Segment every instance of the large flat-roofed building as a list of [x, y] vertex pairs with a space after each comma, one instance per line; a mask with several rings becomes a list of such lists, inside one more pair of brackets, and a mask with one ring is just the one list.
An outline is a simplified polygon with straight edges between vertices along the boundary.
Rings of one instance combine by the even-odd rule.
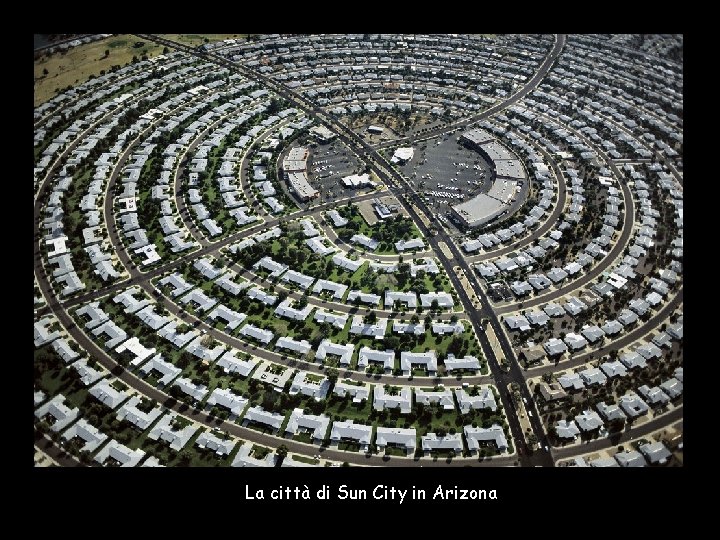
[[495, 160], [496, 175], [497, 177], [506, 178], [525, 179], [526, 175], [521, 163], [516, 159], [505, 159], [503, 160]]
[[452, 207], [453, 213], [460, 221], [465, 226], [471, 228], [480, 226], [496, 218], [506, 210], [508, 206], [502, 201], [482, 193], [473, 198]]
[[293, 147], [283, 161], [283, 165], [282, 166], [284, 173], [289, 174], [293, 172], [299, 172], [306, 171], [306, 163], [308, 155], [308, 149], [303, 147]]
[[494, 140], [481, 143], [478, 149], [482, 151], [491, 161], [495, 162], [501, 160], [510, 160], [514, 158], [514, 156], [511, 152], [498, 142]]
[[305, 172], [288, 173], [288, 182], [291, 188], [298, 197], [303, 201], [317, 197], [320, 193], [309, 184], [307, 177]]
[[492, 141], [494, 138], [492, 134], [484, 130], [480, 129], [473, 129], [464, 133], [460, 138], [460, 142], [470, 147], [474, 148], [485, 142]]
[[509, 204], [511, 202], [516, 191], [516, 182], [511, 180], [496, 179], [487, 194], [488, 196], [498, 200], [505, 204]]
[[325, 144], [331, 141], [336, 137], [335, 133], [330, 130], [326, 127], [321, 125], [322, 126], [314, 126], [309, 130], [318, 140], [321, 144]]
[[471, 199], [452, 207], [453, 214], [462, 225], [469, 228], [477, 227], [492, 221], [509, 211], [518, 191], [527, 177], [526, 173], [521, 163], [513, 153], [495, 139], [489, 132], [479, 129], [475, 129], [465, 132], [460, 138], [461, 143], [477, 151], [484, 157], [493, 163], [494, 173], [494, 181], [488, 192], [479, 194]]

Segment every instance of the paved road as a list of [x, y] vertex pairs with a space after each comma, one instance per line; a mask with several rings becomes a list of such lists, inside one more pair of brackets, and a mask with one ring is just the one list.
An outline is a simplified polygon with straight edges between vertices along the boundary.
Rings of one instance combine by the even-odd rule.
[[553, 450], [553, 456], [556, 460], [565, 459], [580, 454], [594, 452], [614, 447], [624, 442], [644, 436], [662, 428], [667, 427], [676, 422], [683, 419], [683, 406], [680, 405], [671, 411], [645, 423], [625, 429], [618, 438], [613, 437], [612, 439], [608, 437], [597, 439], [581, 445], [574, 445], [562, 448], [557, 448]]
[[[330, 121], [331, 127], [347, 145], [359, 155], [364, 154], [371, 159], [378, 176], [393, 190], [395, 183], [387, 176], [394, 176], [398, 186], [405, 180], [397, 172], [392, 169], [388, 163], [365, 143], [357, 144], [359, 138], [353, 132], [347, 133], [349, 130], [336, 121]], [[221, 57], [210, 55], [200, 55], [206, 57], [211, 57], [220, 63], [244, 71], [251, 78], [260, 80], [297, 105], [307, 110], [310, 104], [304, 103], [295, 95], [276, 83], [245, 68], [234, 64]], [[523, 89], [525, 93], [530, 92], [539, 82], [550, 67], [554, 59], [551, 54], [546, 60], [536, 76]], [[513, 410], [506, 405], [506, 409], [510, 426], [517, 443], [521, 444], [523, 440], [519, 424]], [[456, 287], [463, 291], [449, 263], [440, 250], [437, 250], [441, 262], [455, 282]], [[517, 101], [524, 95], [521, 91], [506, 101], [504, 107], [500, 104], [494, 107], [492, 111], [497, 112]], [[498, 370], [497, 363], [491, 348], [488, 347], [487, 339], [484, 346], [487, 351], [491, 366], [496, 366], [492, 369]], [[559, 36], [556, 40], [556, 45], [553, 50], [555, 56], [560, 54], [565, 40], [564, 36]], [[472, 312], [472, 304], [465, 293], [461, 291], [461, 297], [467, 311]], [[473, 325], [477, 334], [480, 327], [478, 317], [474, 317]], [[416, 222], [420, 221], [411, 204], [410, 215], [414, 217]], [[312, 111], [320, 116], [327, 116], [313, 107]], [[155, 36], [147, 36], [151, 39], [161, 42], [165, 41]], [[193, 54], [197, 54], [197, 51], [180, 46]], [[424, 212], [428, 215], [432, 215], [425, 207]], [[430, 232], [420, 223], [425, 231], [426, 235]], [[214, 329], [207, 328], [208, 332], [215, 333]], [[503, 394], [503, 401], [507, 403], [507, 397]], [[165, 43], [177, 47], [176, 43]], [[491, 113], [485, 111], [485, 117]], [[196, 258], [199, 253], [194, 253]], [[169, 308], [175, 308], [171, 304]], [[502, 335], [501, 339], [507, 339]], [[448, 238], [449, 244], [453, 245]]]
[[[524, 448], [522, 430], [506, 391], [506, 386], [510, 381], [518, 382], [531, 410], [535, 407], [524, 381], [524, 376], [514, 360], [514, 352], [493, 310], [478, 284], [472, 270], [450, 237], [444, 232], [434, 237], [421, 220], [412, 204], [406, 204], [402, 197], [403, 186], [408, 186], [407, 181], [381, 156], [357, 135], [328, 114], [273, 80], [217, 55], [199, 53], [194, 49], [154, 36], [143, 36], [240, 71], [250, 78], [260, 81], [311, 115], [319, 118], [334, 131], [345, 144], [359, 156], [364, 156], [378, 176], [400, 200], [429, 240], [455, 287], [484, 349], [491, 370], [499, 390], [516, 446]], [[130, 265], [131, 278], [104, 290], [84, 295], [62, 305], [55, 302], [47, 307], [56, 314], [66, 328], [70, 328], [80, 345], [109, 369], [117, 368], [115, 362], [76, 326], [65, 310], [66, 306], [75, 305], [126, 287], [135, 282], [148, 288], [149, 279], [181, 264], [205, 254], [216, 253], [223, 247], [260, 229], [272, 226], [278, 220], [269, 220], [209, 245], [146, 273], [141, 273], [134, 265]], [[516, 94], [476, 116], [438, 131], [442, 133], [480, 121], [520, 100], [537, 86], [561, 52], [565, 42], [565, 35], [558, 35], [553, 49], [533, 78]], [[278, 439], [228, 422], [216, 423], [215, 419], [203, 413], [190, 409], [184, 415], [205, 424], [226, 429], [237, 437], [273, 447], [277, 445]], [[465, 272], [481, 303], [481, 310], [475, 309], [453, 269], [453, 264], [438, 247], [439, 240], [444, 240], [454, 255], [453, 259]], [[497, 359], [481, 326], [481, 317], [487, 318], [495, 331], [504, 354], [512, 367], [509, 373], [501, 372]], [[323, 458], [360, 464], [383, 464], [389, 461], [379, 456], [367, 457], [328, 449], [323, 451]], [[119, 377], [131, 387], [160, 402], [166, 401], [167, 395], [124, 370]], [[529, 456], [524, 452], [519, 461], [524, 465], [553, 466], [551, 455], [545, 452], [537, 452]], [[303, 454], [317, 453], [317, 447], [293, 441], [283, 441], [291, 451]], [[548, 442], [536, 413], [531, 419], [532, 427], [543, 446]], [[38, 278], [46, 298], [52, 299], [44, 269], [40, 269]], [[228, 342], [227, 336], [200, 322], [201, 327], [221, 341]], [[512, 465], [517, 457], [493, 459], [490, 463], [497, 465]], [[390, 458], [391, 465], [416, 465], [412, 459]], [[336, 204], [328, 204], [295, 213], [293, 218], [316, 213], [322, 207]], [[422, 201], [415, 200], [419, 210], [429, 216], [434, 215]], [[171, 400], [166, 402], [169, 407], [179, 412], [186, 407]], [[463, 465], [478, 459], [454, 459], [451, 465]], [[488, 377], [464, 378], [463, 382], [474, 383], [473, 379], [488, 381]], [[167, 309], [177, 314], [181, 311], [175, 304], [170, 303]], [[434, 462], [422, 460], [423, 465], [446, 465], [444, 461]], [[420, 381], [408, 381], [412, 385], [428, 384]], [[259, 349], [255, 354], [262, 356]], [[111, 239], [119, 239], [111, 234]]]
[[61, 466], [66, 467], [79, 467], [86, 466], [78, 461], [69, 453], [63, 449], [55, 445], [54, 441], [44, 434], [40, 438], [35, 440], [35, 445], [53, 459]]
[[[623, 175], [609, 157], [596, 145], [579, 132], [567, 126], [567, 129], [583, 139], [602, 159], [606, 161], [617, 179], [623, 194], [624, 212], [623, 221], [619, 237], [608, 254], [601, 260], [595, 263], [592, 269], [583, 273], [581, 277], [571, 281], [559, 288], [554, 289], [550, 292], [527, 299], [522, 300], [522, 309], [527, 309], [550, 302], [576, 290], [595, 280], [601, 273], [605, 272], [608, 266], [621, 256], [634, 230], [635, 216], [635, 207], [630, 189], [622, 179]], [[498, 314], [503, 314], [515, 311], [520, 307], [515, 303], [510, 305], [500, 306], [495, 309]]]
[[574, 368], [591, 361], [602, 357], [615, 350], [620, 350], [659, 328], [673, 312], [676, 309], [683, 303], [683, 288], [681, 287], [674, 297], [670, 301], [665, 303], [661, 309], [645, 323], [642, 323], [633, 330], [627, 333], [619, 339], [615, 339], [605, 346], [576, 356], [573, 356], [567, 360], [562, 360], [559, 364], [548, 366], [540, 366], [527, 369], [527, 377], [533, 377], [540, 376], [546, 373], [552, 373], [561, 369], [565, 370]]
[[[563, 51], [568, 35], [558, 34], [555, 37], [555, 42], [551, 50], [539, 67], [534, 76], [515, 93], [508, 98], [471, 117], [447, 125], [432, 129], [422, 134], [423, 139], [435, 137], [456, 129], [463, 129], [482, 121], [498, 113], [521, 100], [538, 86]], [[395, 146], [416, 141], [415, 137], [406, 137], [375, 145], [375, 149], [378, 150], [384, 147]]]
[[[328, 125], [349, 148], [359, 155], [365, 155], [378, 176], [398, 198], [408, 211], [427, 238], [431, 238], [432, 234], [417, 215], [415, 208], [412, 204], [404, 204], [400, 186], [408, 183], [389, 163], [356, 134], [335, 119], [316, 108], [297, 95], [275, 81], [217, 55], [206, 54], [201, 56], [213, 59], [224, 65], [238, 69], [252, 79], [259, 80], [302, 109], [310, 109]], [[561, 52], [565, 42], [565, 36], [561, 35], [556, 38], [556, 45], [541, 66], [540, 70], [522, 90], [507, 100], [474, 119], [478, 121], [511, 105], [523, 97], [537, 86]], [[503, 388], [504, 377], [500, 375], [499, 364], [484, 334], [481, 339], [489, 364], [498, 383], [511, 430], [517, 445], [522, 445], [524, 440], [519, 422]], [[482, 334], [480, 319], [467, 295], [454, 272], [451, 263], [435, 243], [435, 252], [457, 289], [466, 311], [478, 336]], [[455, 251], [454, 255], [470, 278], [474, 280], [473, 274], [452, 240], [443, 234], [446, 243]], [[504, 333], [495, 330], [508, 359], [514, 358], [513, 351]], [[532, 399], [526, 387], [520, 369], [514, 369], [513, 375], [518, 381], [526, 398]], [[485, 311], [494, 325], [499, 328], [499, 322], [487, 303], [483, 298]], [[536, 418], [533, 427], [538, 433], [539, 441], [543, 442], [547, 439], [539, 423]], [[434, 215], [421, 200], [415, 202], [428, 217]], [[162, 43], [166, 41], [156, 36], [142, 36]], [[542, 464], [553, 465], [548, 454]], [[180, 46], [192, 54], [199, 54], [195, 50]], [[171, 46], [179, 45], [172, 42], [167, 42]], [[533, 459], [542, 459], [536, 454]], [[527, 455], [523, 460], [528, 461]]]
[[560, 215], [564, 212], [567, 199], [567, 190], [565, 180], [561, 170], [555, 161], [548, 152], [538, 146], [538, 149], [548, 163], [549, 162], [558, 181], [558, 201], [553, 210], [544, 223], [529, 235], [522, 238], [508, 246], [498, 249], [489, 250], [477, 255], [470, 256], [466, 255], [465, 257], [469, 263], [474, 264], [479, 263], [485, 260], [492, 259], [505, 255], [511, 252], [520, 250], [534, 242], [555, 227]]

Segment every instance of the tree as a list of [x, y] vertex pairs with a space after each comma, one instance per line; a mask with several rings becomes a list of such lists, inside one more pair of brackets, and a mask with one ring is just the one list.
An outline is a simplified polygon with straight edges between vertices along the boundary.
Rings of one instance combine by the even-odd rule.
[[43, 75], [46, 76], [50, 73], [49, 72], [47, 68], [44, 68], [43, 71]]
[[269, 106], [268, 107], [268, 114], [272, 115], [280, 111], [280, 109], [281, 105], [279, 100], [275, 98], [272, 98]]
[[338, 370], [336, 368], [332, 367], [326, 370], [326, 374], [329, 380], [333, 383], [337, 381], [339, 374]]
[[286, 457], [288, 453], [288, 449], [286, 445], [282, 444], [277, 448], [276, 454], [282, 461]]
[[181, 450], [178, 455], [178, 464], [181, 466], [187, 466], [191, 463], [192, 456], [189, 450], [185, 449], [186, 450]]

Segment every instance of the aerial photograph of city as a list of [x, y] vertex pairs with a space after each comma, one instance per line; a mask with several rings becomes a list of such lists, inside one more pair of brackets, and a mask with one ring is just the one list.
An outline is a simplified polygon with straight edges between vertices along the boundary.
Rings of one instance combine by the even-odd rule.
[[497, 467], [683, 467], [683, 34], [355, 34], [34, 34], [34, 467]]

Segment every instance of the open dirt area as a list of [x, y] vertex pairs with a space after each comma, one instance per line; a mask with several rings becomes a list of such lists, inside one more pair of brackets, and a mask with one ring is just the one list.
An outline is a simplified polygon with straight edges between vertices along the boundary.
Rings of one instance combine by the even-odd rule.
[[[108, 71], [115, 65], [122, 67], [131, 62], [134, 55], [140, 60], [144, 54], [149, 58], [162, 54], [164, 47], [128, 34], [121, 34], [109, 38], [72, 48], [67, 51], [60, 51], [36, 60], [34, 66], [34, 106], [38, 106], [55, 96], [58, 90], [86, 82], [92, 75], [99, 76]], [[233, 38], [244, 39], [249, 34], [160, 34], [166, 38], [192, 46]], [[142, 46], [135, 46], [140, 42]]]
[[245, 39], [248, 34], [158, 34], [167, 39], [168, 39], [192, 46], [197, 46], [207, 42], [214, 42], [229, 39]]
[[[108, 71], [112, 66], [117, 65], [121, 67], [131, 62], [135, 55], [139, 60], [144, 55], [151, 57], [159, 55], [163, 52], [163, 47], [154, 43], [141, 40], [135, 36], [123, 34], [75, 47], [63, 52], [57, 52], [49, 56], [44, 56], [34, 62], [34, 105], [38, 106], [55, 96], [58, 90], [77, 85], [86, 81], [93, 75], [100, 76], [103, 71]], [[135, 47], [141, 41], [143, 46]]]

